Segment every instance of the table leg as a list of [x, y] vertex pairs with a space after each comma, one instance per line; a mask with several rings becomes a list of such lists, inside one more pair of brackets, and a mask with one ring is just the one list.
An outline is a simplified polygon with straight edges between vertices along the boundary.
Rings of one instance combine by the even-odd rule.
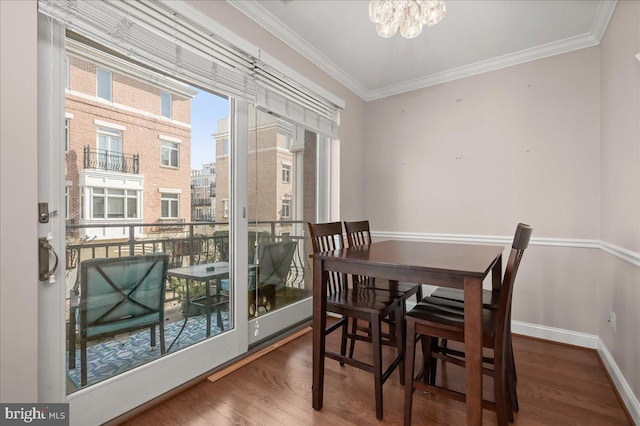
[[464, 279], [465, 339], [466, 375], [466, 380], [467, 386], [466, 393], [467, 425], [482, 425], [482, 280], [479, 278], [473, 278], [469, 277]]
[[320, 410], [323, 404], [324, 360], [325, 346], [324, 331], [326, 327], [326, 286], [325, 284], [326, 274], [323, 270], [323, 261], [315, 259], [313, 266], [313, 368], [312, 397], [313, 409]]

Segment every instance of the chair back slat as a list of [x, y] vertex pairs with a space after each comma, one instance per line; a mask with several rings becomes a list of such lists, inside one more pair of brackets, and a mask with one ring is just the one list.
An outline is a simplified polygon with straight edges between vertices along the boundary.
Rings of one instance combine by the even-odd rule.
[[[329, 251], [338, 250], [344, 248], [344, 243], [342, 231], [342, 226], [341, 222], [326, 223], [316, 224], [308, 223], [314, 253], [319, 253]], [[328, 294], [336, 293], [346, 289], [347, 282], [345, 274], [333, 272], [328, 272], [327, 289]]]
[[348, 246], [351, 247], [366, 245], [370, 244], [372, 242], [371, 238], [369, 222], [368, 219], [364, 221], [350, 222], [345, 221], [344, 224], [347, 237]]

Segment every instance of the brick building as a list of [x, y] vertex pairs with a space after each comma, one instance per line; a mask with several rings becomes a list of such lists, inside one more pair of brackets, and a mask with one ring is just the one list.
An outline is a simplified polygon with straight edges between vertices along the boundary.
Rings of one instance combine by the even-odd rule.
[[[259, 112], [257, 115], [251, 107], [249, 113], [248, 188], [248, 223], [267, 221], [290, 221], [294, 216], [295, 157], [292, 149], [294, 126], [276, 116]], [[218, 132], [213, 135], [216, 140], [216, 174], [217, 184], [215, 204], [216, 222], [225, 222], [229, 220], [229, 129], [228, 118], [218, 119]]]
[[191, 172], [191, 221], [197, 221], [204, 220], [209, 221], [213, 221], [215, 217], [216, 176], [215, 171], [215, 162], [203, 164], [200, 170], [194, 169]]
[[[172, 222], [190, 220], [190, 196], [191, 100], [197, 92], [186, 85], [83, 44], [70, 40], [67, 44], [67, 73], [65, 92], [66, 168], [66, 216], [68, 224], [89, 225]], [[76, 234], [81, 237], [110, 238], [128, 237], [128, 229], [124, 227], [96, 227], [80, 228]], [[152, 231], [153, 227], [136, 227], [136, 236]]]

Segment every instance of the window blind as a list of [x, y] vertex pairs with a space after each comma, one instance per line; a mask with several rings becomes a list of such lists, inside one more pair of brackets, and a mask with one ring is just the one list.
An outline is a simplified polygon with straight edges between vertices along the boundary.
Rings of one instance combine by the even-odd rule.
[[260, 50], [240, 40], [229, 42], [216, 33], [218, 26], [182, 2], [163, 2], [144, 0], [117, 0], [95, 1], [69, 0], [38, 0], [38, 11], [61, 23], [69, 30], [125, 57], [175, 78], [203, 88], [252, 102], [259, 108], [276, 114], [306, 128], [334, 138], [338, 138], [339, 110], [344, 105], [338, 105], [310, 88], [288, 76], [292, 74], [282, 67], [274, 66], [261, 59]]

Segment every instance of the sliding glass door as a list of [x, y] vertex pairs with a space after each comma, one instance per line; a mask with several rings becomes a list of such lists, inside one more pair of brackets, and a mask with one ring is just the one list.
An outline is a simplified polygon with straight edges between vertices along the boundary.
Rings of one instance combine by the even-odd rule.
[[[40, 18], [39, 56], [42, 63], [51, 63], [52, 72], [40, 75], [40, 109], [41, 123], [39, 146], [40, 194], [58, 214], [51, 214], [46, 225], [52, 246], [59, 255], [59, 267], [50, 283], [42, 286], [40, 333], [41, 337], [41, 400], [71, 403], [71, 424], [98, 424], [117, 416], [248, 351], [247, 302], [248, 263], [247, 222], [239, 206], [246, 205], [247, 103], [211, 92], [112, 55], [96, 44], [67, 35], [54, 22]], [[222, 117], [233, 123], [225, 148], [226, 166], [219, 170], [216, 134]], [[216, 192], [224, 188], [226, 208], [216, 209]]]
[[249, 263], [256, 266], [250, 274], [248, 293], [249, 343], [255, 343], [279, 333], [311, 317], [311, 291], [308, 256], [309, 248], [305, 246], [306, 222], [315, 220], [315, 154], [316, 138], [314, 133], [308, 133], [308, 144], [305, 144], [305, 130], [280, 117], [250, 106], [249, 110], [247, 202], [249, 238]]
[[[68, 3], [43, 1], [38, 5], [54, 19], [39, 15], [39, 38], [38, 135], [39, 196], [52, 212], [38, 230], [58, 254], [59, 266], [39, 293], [39, 388], [41, 401], [70, 402], [72, 424], [101, 424], [247, 353], [252, 347], [311, 319], [311, 272], [306, 222], [325, 219], [329, 194], [330, 151], [324, 139], [299, 124], [337, 134], [337, 111], [322, 99], [298, 98], [302, 89], [285, 78], [267, 84], [254, 74], [257, 65], [266, 73], [269, 67], [250, 55], [231, 48], [204, 31], [198, 14], [179, 6], [191, 21], [176, 23], [184, 33], [149, 31], [156, 26], [137, 25], [133, 29], [154, 40], [147, 45], [135, 37], [128, 39], [139, 48], [127, 51], [106, 21], [135, 15], [141, 22], [162, 23], [179, 15], [167, 12], [168, 3], [84, 2], [72, 11]], [[236, 66], [228, 68], [224, 53], [232, 51]], [[271, 92], [273, 84], [287, 90]], [[108, 20], [91, 21], [94, 14]], [[124, 29], [120, 36], [131, 37]]]

